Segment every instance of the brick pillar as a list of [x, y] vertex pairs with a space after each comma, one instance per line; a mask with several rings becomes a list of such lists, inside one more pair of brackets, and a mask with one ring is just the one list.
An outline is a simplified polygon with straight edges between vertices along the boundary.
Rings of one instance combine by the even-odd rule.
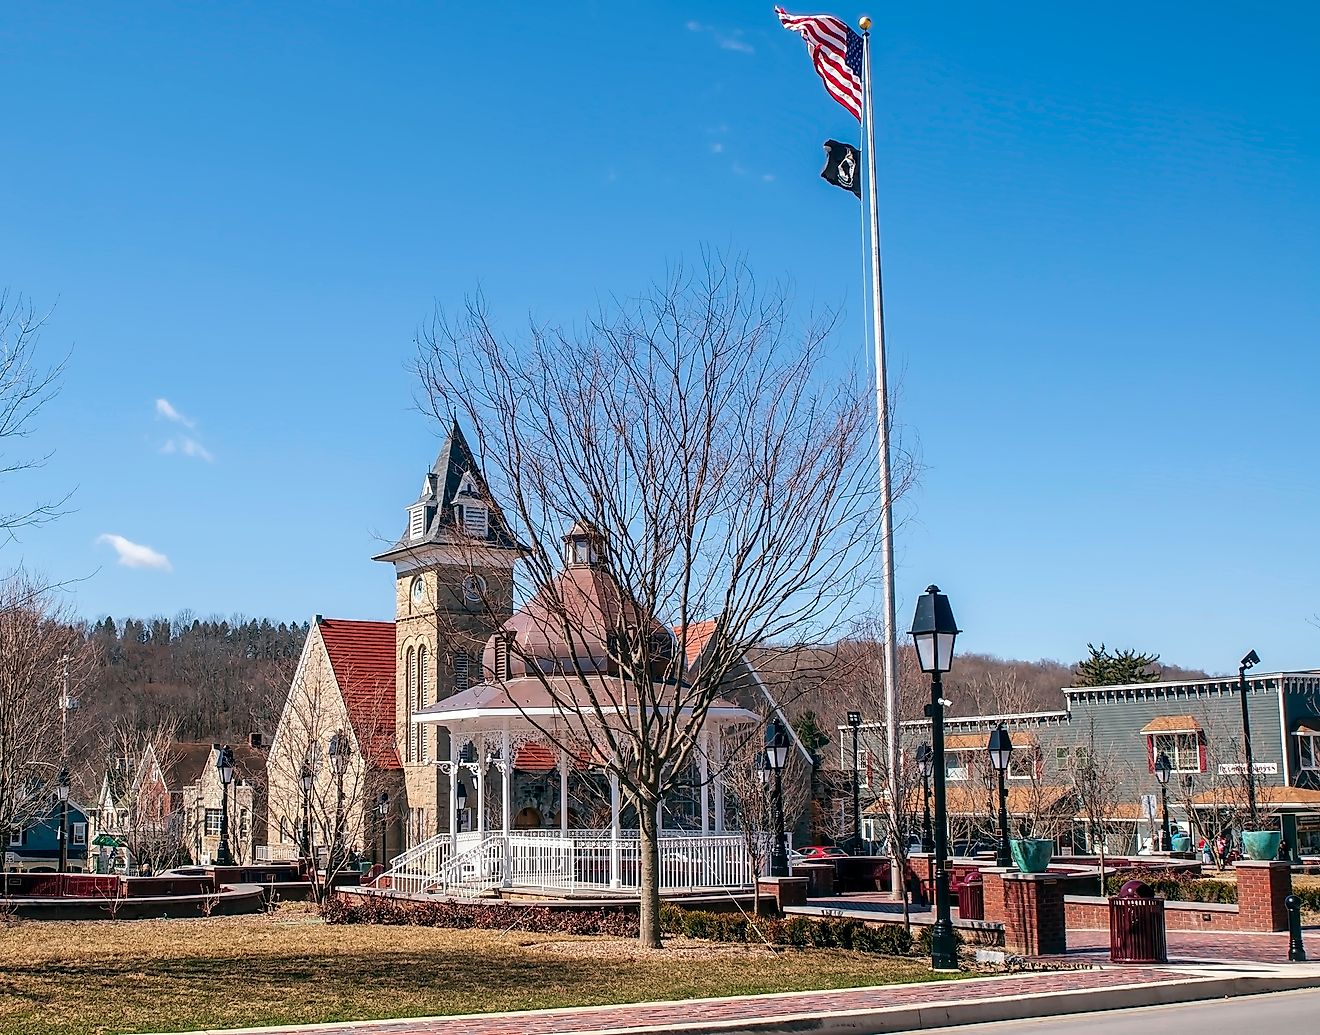
[[1283, 901], [1292, 891], [1290, 862], [1282, 861], [1240, 861], [1235, 866], [1238, 888], [1239, 928], [1244, 931], [1279, 932], [1288, 930], [1288, 915]]
[[[1066, 926], [1064, 906], [1064, 882], [1056, 875], [1046, 873], [1030, 874], [1007, 872], [1003, 877], [1005, 947], [1008, 952], [1029, 956], [1061, 954], [1066, 952]], [[989, 918], [989, 879], [987, 875], [987, 914]]]
[[921, 885], [921, 893], [926, 904], [932, 904], [934, 897], [934, 878], [936, 869], [934, 853], [912, 853], [908, 860], [913, 872]]
[[783, 907], [806, 905], [809, 878], [796, 876], [789, 877], [760, 877], [757, 882], [762, 913], [768, 915], [782, 915]]
[[984, 919], [989, 922], [1005, 923], [1005, 893], [1004, 876], [1015, 871], [1006, 868], [982, 867], [981, 872], [983, 884], [985, 910]]

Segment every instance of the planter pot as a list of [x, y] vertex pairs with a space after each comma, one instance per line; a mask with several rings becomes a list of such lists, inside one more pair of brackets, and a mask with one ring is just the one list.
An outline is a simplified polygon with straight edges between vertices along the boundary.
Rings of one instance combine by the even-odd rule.
[[1280, 831], [1244, 831], [1242, 835], [1244, 854], [1248, 859], [1255, 861], [1263, 861], [1274, 860], [1277, 856], [1281, 838]]
[[1053, 855], [1054, 841], [1047, 839], [1026, 838], [1010, 840], [1010, 849], [1015, 864], [1021, 873], [1040, 873], [1046, 871]]
[[1191, 840], [1190, 836], [1183, 834], [1174, 834], [1171, 840], [1172, 851], [1178, 853], [1184, 853], [1191, 851]]

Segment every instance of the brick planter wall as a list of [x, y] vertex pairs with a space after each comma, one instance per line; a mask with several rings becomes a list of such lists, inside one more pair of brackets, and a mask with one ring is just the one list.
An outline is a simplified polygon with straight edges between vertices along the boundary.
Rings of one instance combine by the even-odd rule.
[[[1064, 892], [1067, 881], [1056, 874], [1026, 874], [1009, 872], [1002, 875], [1005, 948], [1010, 952], [1025, 955], [1061, 954], [1066, 952], [1066, 926]], [[987, 879], [986, 919], [990, 919], [990, 887]]]

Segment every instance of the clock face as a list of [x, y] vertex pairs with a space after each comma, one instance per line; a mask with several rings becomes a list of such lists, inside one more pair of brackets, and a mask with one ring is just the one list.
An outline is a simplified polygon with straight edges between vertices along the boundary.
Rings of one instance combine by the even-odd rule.
[[411, 599], [414, 605], [419, 605], [423, 602], [425, 590], [423, 579], [419, 576], [414, 578], [411, 583], [410, 592]]
[[465, 602], [471, 605], [477, 604], [483, 599], [487, 589], [486, 581], [481, 575], [470, 574], [464, 577], [462, 584], [462, 592]]

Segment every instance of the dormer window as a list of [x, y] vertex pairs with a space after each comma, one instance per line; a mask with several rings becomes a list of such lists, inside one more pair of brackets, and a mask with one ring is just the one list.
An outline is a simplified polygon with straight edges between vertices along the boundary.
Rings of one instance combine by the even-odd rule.
[[426, 523], [425, 516], [425, 506], [419, 505], [410, 509], [409, 518], [409, 539], [415, 541], [420, 539], [424, 536]]
[[585, 536], [572, 536], [566, 542], [565, 560], [567, 564], [573, 564], [584, 565], [594, 563], [597, 559], [596, 551], [589, 537]]

